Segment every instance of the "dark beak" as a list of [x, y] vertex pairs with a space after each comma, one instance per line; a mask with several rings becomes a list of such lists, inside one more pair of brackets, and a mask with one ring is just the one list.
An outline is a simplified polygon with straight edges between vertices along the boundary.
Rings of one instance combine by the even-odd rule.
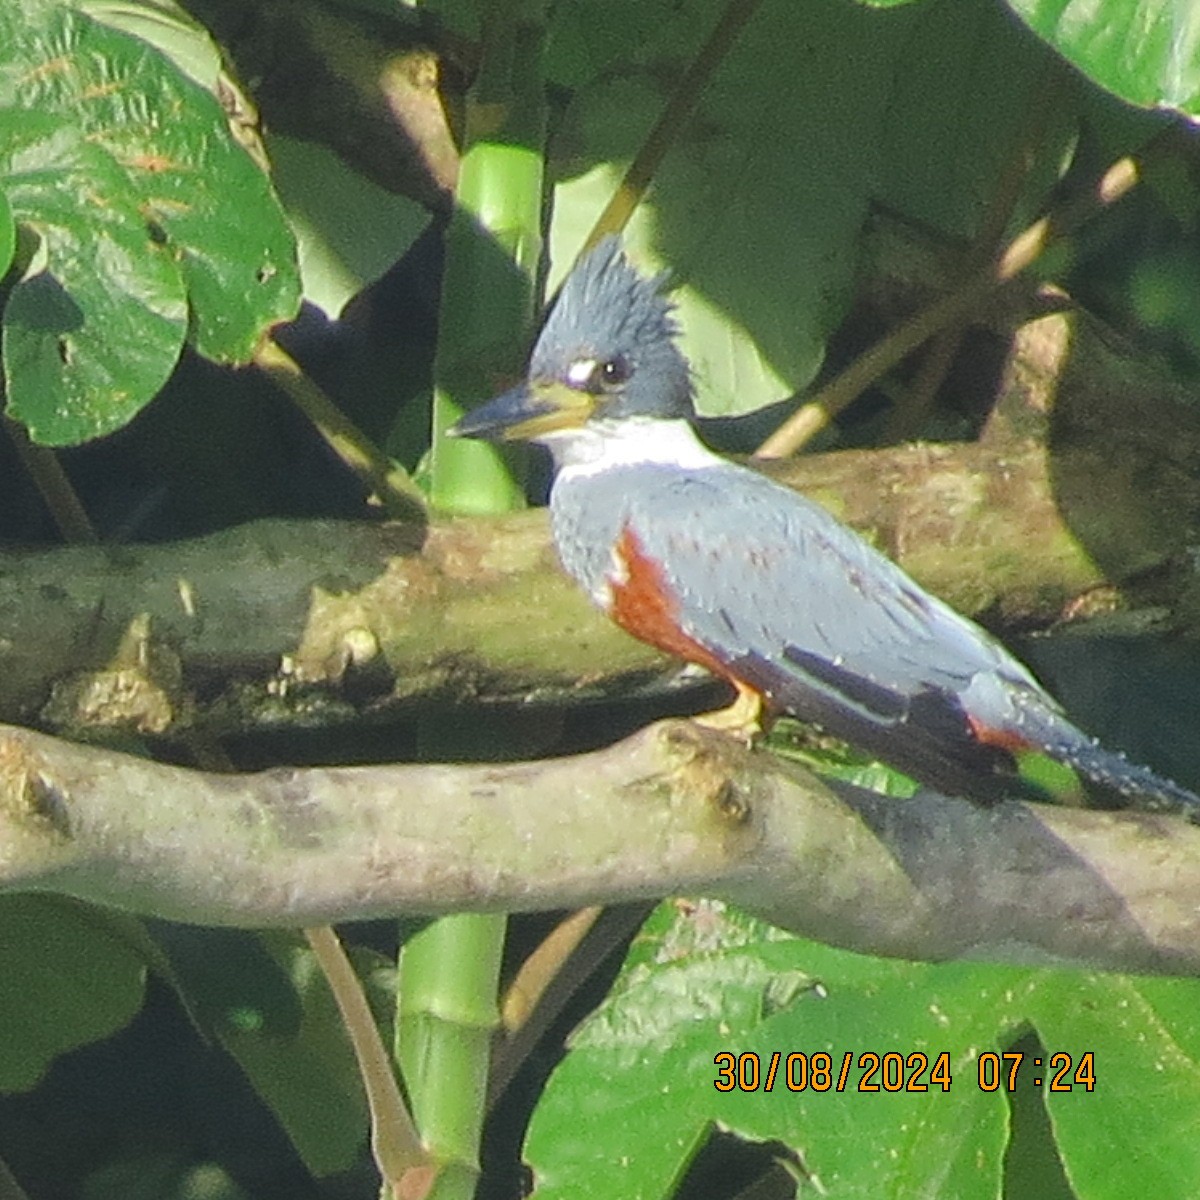
[[547, 432], [582, 425], [590, 414], [594, 405], [594, 398], [588, 394], [555, 382], [527, 382], [500, 395], [465, 415], [447, 431], [447, 436], [474, 438], [491, 441], [532, 440]]

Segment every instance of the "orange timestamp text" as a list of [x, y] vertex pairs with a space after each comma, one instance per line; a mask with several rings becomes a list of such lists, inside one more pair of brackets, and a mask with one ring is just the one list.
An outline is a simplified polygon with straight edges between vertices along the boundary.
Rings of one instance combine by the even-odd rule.
[[[775, 1051], [768, 1054], [717, 1052], [714, 1062], [717, 1069], [714, 1085], [719, 1092], [771, 1092], [778, 1086], [791, 1092], [921, 1093], [938, 1090], [948, 1093], [955, 1079], [948, 1051], [930, 1055], [922, 1051], [844, 1052], [839, 1056], [821, 1051], [812, 1053]], [[1015, 1091], [1019, 1085], [1044, 1086], [1049, 1092], [1094, 1091], [1096, 1081], [1094, 1051], [1075, 1055], [1059, 1052], [1044, 1057], [1018, 1052], [988, 1052], [976, 1056], [973, 1084], [984, 1092]]]

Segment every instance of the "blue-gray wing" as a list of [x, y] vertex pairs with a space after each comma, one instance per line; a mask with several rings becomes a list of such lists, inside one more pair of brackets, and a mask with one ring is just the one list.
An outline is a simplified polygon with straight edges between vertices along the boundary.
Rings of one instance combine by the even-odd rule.
[[[777, 708], [820, 723], [832, 732], [939, 786], [964, 788], [964, 772], [974, 778], [997, 765], [997, 746], [1010, 734], [1015, 745], [1032, 714], [1052, 720], [1058, 708], [1029, 673], [985, 632], [924, 591], [899, 568], [813, 502], [744, 469], [732, 465], [684, 474], [648, 467], [630, 467], [623, 485], [625, 521], [646, 554], [659, 563], [676, 601], [683, 631], [732, 667], [735, 675], [761, 690]], [[981, 744], [980, 730], [998, 735], [992, 745]]]
[[554, 515], [556, 539], [566, 567], [603, 603], [616, 568], [611, 548], [631, 533], [641, 554], [657, 565], [683, 633], [728, 667], [731, 675], [763, 692], [777, 709], [808, 719], [943, 791], [990, 799], [1014, 790], [1009, 750], [1035, 746], [1119, 794], [1200, 813], [1200, 797], [1098, 745], [1069, 722], [1055, 702], [997, 641], [917, 586], [906, 574], [814, 503], [730, 463], [686, 472], [664, 465], [634, 464], [566, 478]]
[[912, 695], [932, 685], [962, 691], [980, 670], [1010, 673], [1016, 681], [1032, 684], [1031, 676], [991, 636], [918, 587], [901, 569], [812, 501], [746, 470], [732, 467], [683, 475], [664, 473], [651, 486], [629, 488], [628, 519], [643, 549], [661, 565], [678, 599], [680, 616], [692, 636], [731, 659], [748, 654], [815, 656], [864, 681], [898, 695]]

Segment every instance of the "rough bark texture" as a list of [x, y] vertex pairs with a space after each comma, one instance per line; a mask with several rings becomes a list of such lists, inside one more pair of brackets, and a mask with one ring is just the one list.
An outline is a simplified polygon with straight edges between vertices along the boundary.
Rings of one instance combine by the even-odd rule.
[[[197, 726], [217, 734], [266, 728], [327, 726], [394, 717], [431, 702], [514, 702], [558, 705], [621, 694], [675, 677], [675, 668], [595, 614], [557, 567], [543, 512], [530, 512], [500, 519], [438, 522], [427, 529], [394, 524], [264, 521], [177, 544], [0, 552], [0, 718], [71, 732], [98, 727], [169, 736]], [[815, 456], [772, 467], [773, 475], [810, 493], [871, 538], [926, 586], [968, 614], [998, 626], [1043, 627], [1088, 604], [1107, 609], [1125, 603], [1120, 557], [1110, 554], [1111, 574], [1103, 573], [1060, 517], [1045, 452], [1030, 442], [1016, 447], [958, 444]], [[1163, 604], [1162, 579], [1186, 522], [1176, 520], [1150, 560], [1145, 542], [1137, 544], [1132, 569], [1160, 568], [1151, 600]]]
[[1200, 828], [1167, 817], [1083, 812], [1012, 803], [986, 810], [926, 792], [907, 802], [825, 783], [771, 755], [748, 750], [734, 739], [681, 722], [668, 721], [601, 752], [532, 764], [276, 769], [255, 775], [223, 776], [190, 771], [13, 729], [0, 729], [0, 890], [47, 890], [182, 921], [255, 927], [307, 925], [404, 913], [559, 908], [694, 892], [729, 899], [805, 936], [860, 951], [909, 958], [1078, 963], [1115, 970], [1187, 975], [1200, 971]]

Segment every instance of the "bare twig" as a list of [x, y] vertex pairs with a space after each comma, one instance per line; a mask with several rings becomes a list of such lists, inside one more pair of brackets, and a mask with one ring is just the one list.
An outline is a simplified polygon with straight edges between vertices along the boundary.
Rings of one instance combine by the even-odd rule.
[[669, 101], [632, 161], [616, 190], [590, 232], [583, 252], [595, 246], [605, 234], [621, 232], [646, 192], [668, 150], [674, 145], [714, 73], [723, 61], [742, 30], [758, 8], [760, 0], [728, 0], [726, 7], [706, 41], [677, 84]]
[[390, 460], [371, 441], [333, 402], [301, 367], [269, 334], [262, 339], [255, 351], [254, 365], [284, 392], [310, 421], [330, 448], [346, 466], [357, 474], [369, 490], [373, 499], [391, 516], [406, 518], [420, 518], [424, 511], [424, 500], [420, 491], [402, 467]]
[[329, 925], [305, 929], [305, 936], [332, 991], [353, 1049], [366, 1094], [371, 1118], [371, 1141], [373, 1156], [383, 1178], [396, 1191], [400, 1191], [402, 1179], [410, 1172], [431, 1172], [435, 1165], [423, 1146], [402, 1097], [390, 1059], [358, 978], [335, 931]]
[[1118, 201], [1138, 183], [1140, 166], [1131, 158], [1123, 158], [1110, 166], [1093, 190], [1065, 205], [1062, 210], [1036, 221], [1010, 242], [998, 259], [975, 271], [960, 287], [897, 327], [822, 388], [819, 394], [797, 411], [758, 448], [759, 458], [787, 457], [827, 424], [865, 389], [932, 336], [965, 320], [987, 296], [1010, 283], [1040, 256], [1051, 242], [1076, 228], [1086, 218]]
[[54, 450], [32, 441], [25, 427], [16, 420], [6, 417], [2, 423], [26, 470], [29, 474], [65, 541], [77, 544], [94, 544], [98, 539], [95, 529]]

